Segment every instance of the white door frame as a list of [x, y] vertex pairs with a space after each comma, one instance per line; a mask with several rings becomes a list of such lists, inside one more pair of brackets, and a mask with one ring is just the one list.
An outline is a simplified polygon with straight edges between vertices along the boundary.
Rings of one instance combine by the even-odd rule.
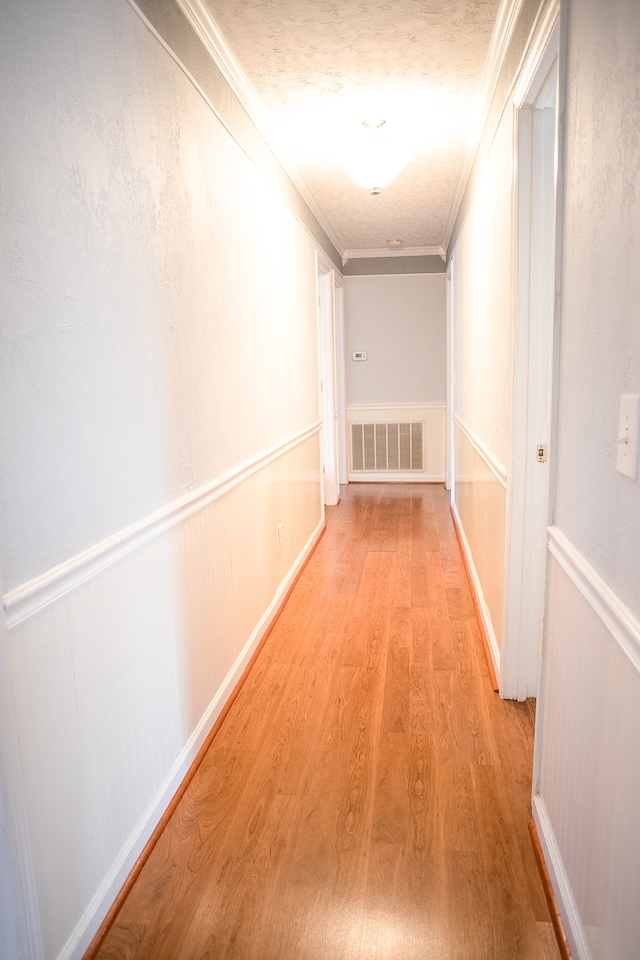
[[453, 293], [454, 253], [447, 264], [446, 277], [446, 452], [445, 487], [450, 493], [450, 500], [453, 505], [455, 501], [454, 437], [453, 415], [454, 411], [454, 382], [455, 378], [453, 337], [454, 325], [453, 319], [454, 315]]
[[335, 336], [336, 402], [336, 425], [338, 444], [338, 475], [339, 485], [348, 484], [348, 460], [346, 414], [346, 372], [345, 339], [344, 286], [344, 279], [338, 272], [333, 270], [334, 280]]
[[316, 253], [317, 271], [317, 298], [318, 320], [320, 411], [322, 422], [322, 443], [324, 503], [327, 506], [338, 504], [340, 497], [339, 483], [338, 420], [336, 363], [335, 294], [335, 267], [319, 249]]
[[[500, 665], [500, 694], [506, 698], [522, 700], [537, 695], [542, 643], [549, 494], [554, 343], [556, 207], [557, 192], [558, 5], [557, 1], [550, 8], [513, 97], [516, 168], [513, 210], [515, 301], [512, 414], [512, 449], [507, 492], [506, 583]], [[545, 449], [542, 462], [536, 454], [539, 444]]]

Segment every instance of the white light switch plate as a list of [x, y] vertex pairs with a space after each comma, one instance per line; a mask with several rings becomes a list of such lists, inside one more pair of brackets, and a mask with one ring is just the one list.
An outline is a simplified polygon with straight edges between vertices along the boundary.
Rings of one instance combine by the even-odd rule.
[[625, 394], [620, 396], [619, 423], [618, 428], [616, 468], [618, 472], [635, 480], [637, 476], [638, 444], [640, 421], [640, 395]]

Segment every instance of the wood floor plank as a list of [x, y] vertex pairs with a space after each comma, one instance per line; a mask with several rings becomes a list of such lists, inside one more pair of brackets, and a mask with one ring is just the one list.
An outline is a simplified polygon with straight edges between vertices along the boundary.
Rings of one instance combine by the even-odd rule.
[[393, 607], [411, 607], [411, 568], [410, 564], [411, 552], [410, 519], [408, 515], [401, 513], [398, 520], [400, 528], [396, 552], [395, 581], [392, 602]]
[[388, 648], [382, 710], [382, 731], [388, 733], [408, 733], [410, 727], [409, 710], [411, 643], [411, 634], [412, 628], [410, 610], [403, 607], [390, 609]]
[[374, 807], [371, 840], [372, 844], [392, 844], [406, 846], [411, 825], [409, 801], [409, 765], [411, 746], [409, 735], [402, 733], [386, 733], [381, 736], [377, 760]]
[[430, 620], [435, 623], [440, 623], [448, 619], [447, 596], [440, 554], [429, 551], [425, 553], [425, 571], [426, 577], [425, 584], [426, 590], [423, 605], [428, 612]]
[[344, 488], [340, 506], [327, 509], [327, 528], [198, 769], [98, 951], [98, 960], [559, 960], [559, 955], [529, 838], [533, 727], [524, 705], [501, 701], [492, 690], [480, 636], [444, 489], [436, 485], [360, 484]]
[[432, 630], [427, 611], [417, 606], [410, 609], [411, 619], [410, 680], [409, 699], [409, 724], [411, 733], [432, 736], [434, 731], [433, 700], [432, 689], [433, 653]]

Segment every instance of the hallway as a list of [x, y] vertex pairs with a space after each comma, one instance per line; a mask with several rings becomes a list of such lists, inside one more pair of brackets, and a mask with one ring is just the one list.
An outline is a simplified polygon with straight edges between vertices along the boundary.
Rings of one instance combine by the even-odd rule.
[[97, 956], [102, 960], [132, 958], [272, 960], [541, 960], [559, 957], [528, 834], [533, 732], [524, 704], [503, 701], [492, 691], [444, 488], [434, 485], [349, 485], [339, 506], [327, 510], [327, 528], [173, 817], [154, 850]]

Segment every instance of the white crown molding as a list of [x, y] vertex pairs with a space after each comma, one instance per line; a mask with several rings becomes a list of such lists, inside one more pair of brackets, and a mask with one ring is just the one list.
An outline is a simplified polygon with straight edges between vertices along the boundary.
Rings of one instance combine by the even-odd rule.
[[460, 172], [445, 232], [444, 245], [446, 249], [449, 244], [484, 128], [486, 123], [504, 59], [524, 0], [502, 0], [495, 26], [479, 92], [476, 109], [464, 161]]
[[4, 597], [7, 628], [10, 630], [78, 587], [144, 544], [226, 494], [232, 489], [269, 464], [319, 432], [322, 425], [319, 421], [221, 476], [171, 503], [135, 524], [117, 533], [40, 576], [8, 592]]
[[446, 256], [446, 250], [441, 246], [430, 246], [426, 247], [414, 247], [390, 249], [391, 248], [345, 250], [342, 256], [343, 266], [351, 259], [362, 259], [404, 257], [433, 256], [438, 256], [445, 260]]
[[519, 72], [512, 95], [512, 99], [517, 109], [521, 108], [525, 105], [534, 77], [546, 61], [545, 65], [549, 70], [553, 62], [558, 56], [558, 36], [552, 43], [553, 32], [559, 20], [560, 12], [560, 0], [551, 0], [545, 12], [533, 45], [526, 53], [526, 64]]
[[275, 128], [272, 118], [258, 94], [232, 53], [223, 35], [203, 0], [176, 0], [177, 4], [235, 95], [278, 160], [311, 211], [341, 256], [345, 247], [335, 228], [328, 222], [303, 178], [283, 146]]

